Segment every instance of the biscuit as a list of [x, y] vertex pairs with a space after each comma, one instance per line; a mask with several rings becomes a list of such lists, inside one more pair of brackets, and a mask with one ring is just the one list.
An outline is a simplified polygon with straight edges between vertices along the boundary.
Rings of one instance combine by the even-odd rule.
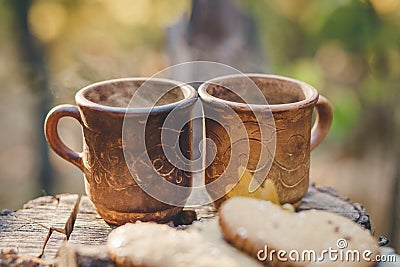
[[[255, 259], [244, 253], [243, 253], [227, 242], [222, 234], [221, 229], [218, 222], [218, 217], [216, 217], [202, 221], [195, 221], [186, 231], [190, 232], [194, 231], [199, 233], [202, 237], [204, 241], [210, 243], [214, 246], [218, 248], [223, 254], [229, 257], [235, 261], [236, 266], [256, 267], [260, 267], [265, 266]], [[220, 266], [225, 266], [224, 264]]]
[[218, 222], [214, 220], [214, 224], [212, 228], [204, 225], [199, 225], [189, 230], [177, 230], [166, 225], [162, 225], [153, 223], [143, 223], [127, 224], [112, 231], [108, 238], [107, 247], [112, 259], [118, 266], [163, 267], [177, 266], [175, 267], [188, 266], [201, 267], [224, 266], [240, 267], [241, 266], [248, 266], [261, 267], [260, 263], [256, 261], [247, 255], [238, 251], [223, 240], [222, 235], [219, 230]]
[[[295, 213], [284, 210], [279, 206], [267, 201], [244, 197], [234, 197], [224, 202], [219, 211], [219, 221], [224, 238], [237, 248], [247, 253], [257, 259], [272, 266], [374, 266], [373, 258], [380, 253], [377, 242], [368, 231], [350, 220], [341, 216], [324, 211], [316, 210], [311, 210]], [[364, 259], [371, 259], [370, 263]]]

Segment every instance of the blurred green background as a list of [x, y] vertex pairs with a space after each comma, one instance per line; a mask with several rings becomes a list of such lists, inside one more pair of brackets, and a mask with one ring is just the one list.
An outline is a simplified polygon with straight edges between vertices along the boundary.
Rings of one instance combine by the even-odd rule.
[[[330, 185], [356, 202], [362, 203], [370, 213], [376, 235], [390, 236], [394, 247], [400, 248], [399, 217], [400, 142], [398, 138], [400, 131], [400, 0], [268, 0], [260, 1], [242, 0], [232, 2], [236, 8], [252, 19], [256, 29], [252, 36], [258, 40], [258, 47], [265, 60], [257, 66], [260, 71], [293, 77], [310, 83], [331, 101], [334, 107], [334, 122], [328, 137], [312, 154], [311, 178], [318, 184]], [[71, 193], [84, 193], [83, 177], [77, 169], [47, 150], [43, 137], [43, 116], [53, 105], [74, 102], [74, 95], [77, 90], [95, 81], [128, 76], [150, 76], [177, 61], [167, 50], [168, 29], [188, 20], [192, 11], [192, 2], [185, 0], [116, 0], [112, 1], [100, 0], [5, 0], [0, 3], [0, 208], [19, 209], [25, 201], [42, 194]], [[79, 151], [82, 146], [80, 127], [73, 121], [64, 118], [59, 128], [63, 139], [73, 148]], [[211, 42], [201, 47], [206, 51], [216, 44]]]

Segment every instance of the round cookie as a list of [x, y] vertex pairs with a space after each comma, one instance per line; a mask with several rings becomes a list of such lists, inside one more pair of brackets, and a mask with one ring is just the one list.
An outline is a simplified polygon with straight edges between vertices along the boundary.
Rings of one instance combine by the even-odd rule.
[[[214, 242], [202, 237], [199, 231], [194, 230], [190, 231], [177, 230], [168, 226], [154, 223], [136, 223], [134, 224], [126, 224], [112, 231], [108, 238], [107, 246], [112, 259], [118, 266], [163, 267], [168, 267], [172, 266], [176, 267], [191, 266], [205, 267], [220, 266], [225, 266], [240, 267], [241, 265]], [[256, 261], [254, 266], [259, 266]], [[242, 257], [249, 257], [243, 254]], [[251, 262], [254, 259], [247, 259]]]
[[198, 232], [205, 241], [205, 242], [209, 242], [214, 245], [225, 255], [234, 260], [237, 266], [254, 267], [260, 267], [264, 266], [261, 262], [238, 250], [233, 246], [226, 241], [223, 236], [218, 221], [218, 217], [214, 217], [203, 221], [196, 221], [185, 231], [192, 232]]
[[[374, 266], [373, 258], [380, 253], [377, 242], [369, 232], [350, 220], [341, 216], [324, 211], [312, 210], [295, 213], [284, 210], [279, 206], [267, 201], [243, 197], [234, 197], [224, 202], [219, 210], [220, 224], [224, 237], [236, 247], [263, 262], [267, 262], [272, 266]], [[368, 263], [365, 259], [372, 259]]]

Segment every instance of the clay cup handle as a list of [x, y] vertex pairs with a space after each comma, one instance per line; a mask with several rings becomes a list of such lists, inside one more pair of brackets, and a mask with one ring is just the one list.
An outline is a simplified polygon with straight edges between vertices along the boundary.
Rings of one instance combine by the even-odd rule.
[[64, 117], [71, 117], [77, 120], [82, 126], [82, 121], [78, 107], [73, 105], [59, 105], [52, 109], [48, 114], [45, 121], [44, 129], [46, 138], [51, 148], [60, 156], [64, 159], [70, 162], [76, 166], [83, 171], [84, 169], [82, 157], [82, 153], [78, 153], [74, 151], [65, 145], [59, 136], [57, 127], [60, 119]]
[[316, 119], [313, 127], [311, 133], [311, 144], [310, 149], [311, 151], [317, 147], [322, 141], [328, 132], [330, 128], [332, 121], [332, 112], [333, 114], [332, 108], [330, 104], [326, 98], [320, 95], [317, 103], [315, 107], [317, 112], [316, 115]]

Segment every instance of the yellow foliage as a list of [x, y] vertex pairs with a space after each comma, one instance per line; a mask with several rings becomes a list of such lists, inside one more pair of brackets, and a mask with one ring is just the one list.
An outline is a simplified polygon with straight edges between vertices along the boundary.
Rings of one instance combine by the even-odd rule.
[[254, 191], [250, 193], [249, 187], [253, 180], [253, 176], [245, 167], [241, 166], [238, 169], [238, 175], [240, 178], [239, 182], [235, 185], [229, 184], [231, 185], [226, 186], [227, 197], [240, 196], [246, 196], [266, 200], [270, 201], [275, 204], [280, 205], [280, 204], [276, 187], [274, 183], [271, 179], [266, 179], [261, 186]]

